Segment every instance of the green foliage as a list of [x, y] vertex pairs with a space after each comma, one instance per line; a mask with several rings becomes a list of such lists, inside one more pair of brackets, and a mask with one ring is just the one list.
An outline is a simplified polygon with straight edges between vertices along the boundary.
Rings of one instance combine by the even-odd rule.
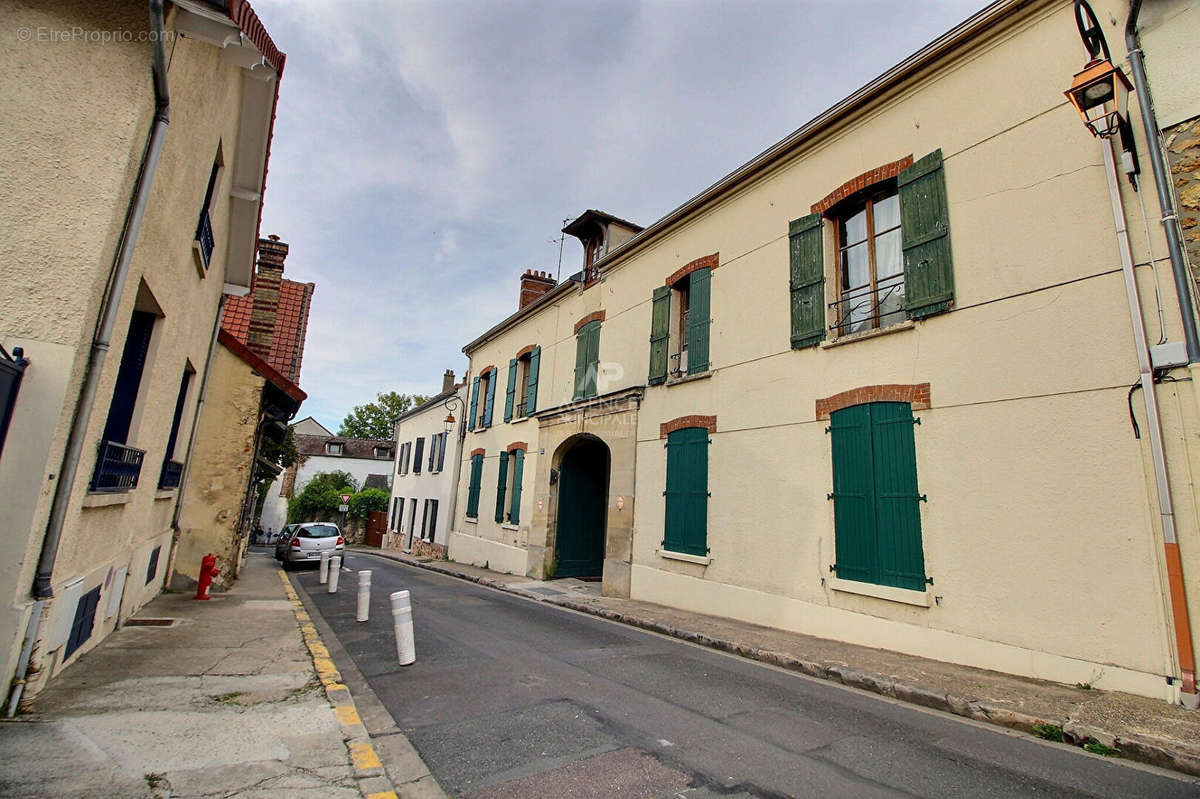
[[1088, 737], [1083, 746], [1085, 750], [1092, 753], [1108, 757], [1120, 756], [1121, 753], [1119, 749], [1107, 746], [1093, 737]]
[[347, 437], [389, 440], [393, 438], [396, 420], [404, 413], [423, 404], [429, 399], [428, 396], [399, 394], [395, 392], [378, 393], [376, 401], [357, 406], [343, 419], [337, 435]]
[[355, 519], [366, 519], [371, 511], [379, 511], [386, 512], [390, 499], [390, 494], [387, 490], [376, 488], [367, 488], [353, 495], [350, 500], [348, 516]]
[[1058, 742], [1063, 742], [1064, 738], [1062, 726], [1050, 724], [1038, 724], [1033, 727], [1034, 732], [1043, 739]]
[[357, 483], [351, 475], [343, 470], [317, 473], [288, 503], [288, 521], [292, 523], [312, 521], [336, 521], [339, 516], [340, 494], [356, 494]]
[[295, 445], [293, 429], [289, 425], [282, 441], [277, 441], [267, 435], [263, 436], [261, 444], [261, 454], [264, 460], [275, 464], [283, 468], [287, 468], [295, 464], [299, 456]]

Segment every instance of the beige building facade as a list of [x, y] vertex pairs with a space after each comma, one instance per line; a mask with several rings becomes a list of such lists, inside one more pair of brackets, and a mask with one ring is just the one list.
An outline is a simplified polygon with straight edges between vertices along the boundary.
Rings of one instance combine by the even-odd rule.
[[3, 3], [9, 25], [31, 33], [0, 56], [7, 79], [0, 91], [7, 117], [9, 145], [0, 159], [6, 190], [0, 193], [0, 266], [4, 271], [0, 343], [22, 347], [29, 361], [0, 461], [0, 488], [7, 498], [4, 527], [11, 554], [0, 568], [0, 637], [5, 681], [12, 677], [26, 697], [148, 601], [162, 588], [179, 500], [179, 483], [192, 438], [197, 400], [213, 346], [222, 295], [246, 293], [250, 286], [269, 139], [283, 58], [246, 2], [224, 4], [119, 2]]
[[[587, 252], [584, 271], [539, 295], [464, 348], [471, 361], [471, 407], [449, 557], [521, 575], [600, 577], [605, 592], [806, 633], [1066, 683], [1081, 683], [1179, 701], [1191, 654], [1179, 649], [1181, 609], [1200, 619], [1200, 534], [1192, 474], [1200, 467], [1198, 398], [1187, 363], [1163, 366], [1156, 386], [1186, 596], [1172, 595], [1144, 404], [1135, 390], [1139, 368], [1102, 150], [1062, 94], [1087, 59], [1068, 2], [997, 2], [645, 230], [595, 211], [568, 226]], [[1131, 229], [1141, 308], [1150, 342], [1181, 342], [1182, 317], [1156, 216], [1150, 217], [1148, 250], [1137, 196], [1122, 178], [1119, 204]], [[1146, 52], [1155, 91], [1180, 109], [1171, 123], [1200, 116], [1195, 87], [1161, 62], [1192, 57], [1157, 42], [1197, 36], [1200, 24], [1195, 2], [1147, 9]], [[1124, 3], [1096, 2], [1097, 18], [1122, 22], [1106, 30], [1115, 62], [1124, 59]], [[1131, 108], [1148, 212], [1158, 209], [1139, 115]], [[613, 227], [630, 239], [614, 249], [597, 247]]]

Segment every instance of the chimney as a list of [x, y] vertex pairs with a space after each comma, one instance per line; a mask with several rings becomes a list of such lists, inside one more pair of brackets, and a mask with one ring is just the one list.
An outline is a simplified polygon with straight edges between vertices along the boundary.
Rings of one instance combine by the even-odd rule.
[[290, 245], [279, 240], [278, 235], [270, 235], [267, 239], [258, 239], [258, 266], [252, 289], [252, 308], [247, 343], [248, 348], [265, 360], [269, 359], [273, 343], [284, 263]]
[[455, 384], [455, 375], [453, 370], [447, 369], [444, 374], [443, 380], [442, 393], [446, 393], [451, 391]]
[[550, 277], [547, 272], [527, 269], [521, 279], [520, 289], [519, 308], [523, 308], [533, 302], [556, 286], [556, 280]]

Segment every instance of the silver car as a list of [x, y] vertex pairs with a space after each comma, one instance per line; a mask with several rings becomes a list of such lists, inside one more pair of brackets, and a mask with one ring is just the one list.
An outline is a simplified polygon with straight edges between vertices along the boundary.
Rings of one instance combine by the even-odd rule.
[[286, 545], [283, 549], [281, 561], [284, 569], [288, 570], [301, 563], [319, 563], [322, 552], [328, 552], [332, 555], [343, 555], [345, 541], [336, 524], [328, 522], [311, 522], [293, 525]]

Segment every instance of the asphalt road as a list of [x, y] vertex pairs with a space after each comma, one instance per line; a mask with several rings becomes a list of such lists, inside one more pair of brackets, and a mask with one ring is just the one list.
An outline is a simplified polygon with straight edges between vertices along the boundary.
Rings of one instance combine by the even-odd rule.
[[[1200, 783], [1167, 774], [896, 702], [394, 562], [356, 553], [345, 558], [348, 570], [372, 569], [371, 621], [355, 622], [356, 577], [344, 570], [338, 595], [329, 595], [313, 570], [296, 574], [347, 653], [448, 793], [479, 798], [512, 797], [797, 797], [1199, 797]], [[417, 663], [397, 666], [388, 594], [403, 588], [412, 591]]]

